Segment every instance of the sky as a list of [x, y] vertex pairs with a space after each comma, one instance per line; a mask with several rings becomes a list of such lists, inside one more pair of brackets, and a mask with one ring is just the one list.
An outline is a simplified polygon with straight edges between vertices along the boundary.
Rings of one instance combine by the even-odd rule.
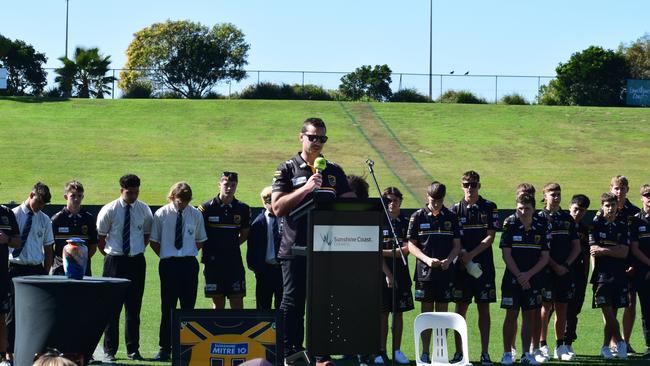
[[[69, 0], [69, 55], [76, 46], [99, 47], [101, 53], [111, 56], [112, 68], [122, 68], [126, 62], [125, 52], [135, 32], [156, 22], [187, 19], [211, 26], [217, 23], [231, 22], [242, 30], [251, 46], [246, 70], [349, 72], [362, 65], [386, 64], [396, 73], [429, 74], [429, 51], [430, 1], [338, 0], [318, 1], [298, 0], [185, 0], [181, 1], [159, 0]], [[571, 54], [593, 45], [616, 49], [621, 42], [630, 43], [650, 31], [650, 1], [557, 0], [535, 1], [518, 0], [484, 1], [473, 0], [459, 1], [433, 0], [433, 73], [447, 75], [453, 70], [456, 75], [469, 71], [471, 78], [445, 76], [434, 80], [434, 89], [461, 87], [466, 84], [489, 96], [496, 86], [493, 79], [477, 75], [508, 75], [553, 76], [558, 63], [567, 61]], [[10, 38], [24, 40], [48, 57], [47, 67], [58, 67], [60, 63], [57, 58], [65, 54], [65, 30], [66, 0], [0, 0], [0, 34]], [[301, 73], [261, 73], [260, 79], [270, 81], [301, 82]], [[335, 88], [341, 75], [314, 75], [308, 73], [305, 81]], [[501, 78], [496, 84], [503, 94], [515, 80], [525, 82], [525, 90], [536, 89], [538, 78], [524, 79]], [[427, 88], [428, 76], [403, 75], [401, 87]], [[258, 80], [254, 72], [248, 79], [249, 83]], [[393, 89], [399, 80], [394, 74]]]

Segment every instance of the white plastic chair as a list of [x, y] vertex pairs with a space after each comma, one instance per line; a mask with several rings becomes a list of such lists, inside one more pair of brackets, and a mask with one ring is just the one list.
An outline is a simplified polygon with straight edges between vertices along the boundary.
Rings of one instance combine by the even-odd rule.
[[[452, 365], [467, 366], [473, 365], [469, 361], [467, 326], [464, 318], [458, 314], [447, 312], [426, 312], [417, 316], [414, 322], [415, 360], [417, 366], [450, 365], [447, 348], [447, 329], [452, 329], [460, 334], [462, 341], [462, 347], [463, 357], [461, 361]], [[421, 333], [428, 328], [432, 330], [431, 340], [432, 344], [431, 363], [423, 362], [420, 358], [421, 353], [420, 349], [421, 337]]]

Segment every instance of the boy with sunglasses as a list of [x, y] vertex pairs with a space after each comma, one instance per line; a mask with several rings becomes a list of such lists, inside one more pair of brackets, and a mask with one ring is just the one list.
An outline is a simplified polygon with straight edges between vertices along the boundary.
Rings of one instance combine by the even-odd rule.
[[236, 199], [235, 195], [238, 183], [238, 174], [234, 172], [224, 171], [221, 175], [219, 183], [219, 194], [211, 200], [199, 205], [198, 210], [202, 213], [208, 239], [203, 246], [201, 261], [204, 265], [205, 288], [204, 288], [205, 296], [212, 299], [214, 309], [224, 309], [226, 298], [228, 298], [231, 309], [243, 309], [243, 298], [246, 294], [245, 275], [240, 246], [248, 238], [251, 212], [248, 205]]
[[[496, 229], [500, 227], [498, 212], [496, 204], [483, 198], [479, 193], [481, 187], [480, 176], [477, 172], [471, 170], [464, 173], [461, 178], [461, 186], [465, 197], [459, 202], [453, 205], [450, 210], [458, 216], [463, 229], [461, 240], [462, 249], [460, 254], [454, 294], [456, 305], [455, 312], [465, 317], [472, 298], [476, 302], [478, 311], [478, 325], [481, 337], [481, 353], [480, 360], [482, 365], [492, 365], [488, 351], [490, 330], [490, 315], [489, 304], [496, 302], [495, 270], [492, 249], [492, 244], [495, 237]], [[457, 333], [455, 337], [456, 350], [451, 363], [462, 361], [461, 342], [460, 337]], [[482, 273], [478, 278], [471, 276], [465, 267], [473, 262], [480, 266]]]
[[646, 349], [642, 357], [645, 359], [650, 359], [650, 262], [650, 184], [644, 184], [640, 190], [642, 205], [641, 211], [634, 216], [630, 226], [630, 248], [634, 261], [636, 271], [634, 281], [638, 293], [642, 317], [642, 323]]

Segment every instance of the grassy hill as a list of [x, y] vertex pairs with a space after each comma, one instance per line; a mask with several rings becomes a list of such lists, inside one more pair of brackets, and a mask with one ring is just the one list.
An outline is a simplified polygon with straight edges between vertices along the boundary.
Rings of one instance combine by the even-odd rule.
[[[298, 134], [301, 123], [306, 117], [319, 116], [327, 122], [330, 139], [325, 149], [326, 157], [341, 164], [347, 173], [364, 174], [366, 158], [375, 159], [380, 186], [407, 186], [404, 207], [418, 207], [422, 201], [425, 183], [435, 178], [448, 184], [450, 198], [460, 199], [459, 178], [463, 171], [473, 168], [482, 174], [483, 194], [503, 208], [513, 208], [513, 188], [522, 181], [534, 183], [540, 189], [546, 182], [557, 181], [563, 186], [565, 205], [572, 193], [587, 193], [596, 201], [599, 194], [607, 189], [611, 175], [624, 174], [631, 180], [633, 202], [637, 202], [638, 185], [650, 181], [646, 162], [650, 152], [645, 132], [650, 116], [649, 109], [479, 105], [414, 104], [374, 104], [295, 101], [210, 100], [206, 101], [168, 100], [94, 100], [38, 101], [27, 99], [0, 99], [0, 128], [5, 146], [0, 184], [0, 202], [23, 201], [35, 180], [43, 180], [53, 189], [53, 203], [63, 203], [62, 193], [64, 182], [74, 178], [86, 184], [86, 204], [103, 204], [118, 196], [118, 177], [127, 172], [139, 174], [143, 181], [141, 199], [150, 204], [163, 204], [169, 188], [175, 181], [186, 180], [192, 185], [196, 204], [215, 195], [220, 170], [240, 172], [239, 199], [259, 207], [258, 191], [270, 183], [276, 166], [299, 150]], [[143, 304], [142, 351], [146, 358], [157, 352], [159, 312], [159, 286], [156, 256], [147, 250], [147, 287]], [[584, 356], [598, 354], [602, 335], [602, 322], [598, 311], [590, 309], [588, 290], [575, 349], [582, 355], [580, 364], [601, 364], [601, 359]], [[504, 314], [496, 304], [492, 308], [491, 356], [497, 362], [501, 354], [501, 326]], [[468, 319], [472, 359], [477, 359], [479, 342], [475, 310], [472, 306]], [[417, 310], [405, 315], [403, 351], [413, 358], [412, 322]], [[248, 292], [246, 307], [254, 307], [254, 276], [247, 271]], [[640, 312], [633, 337], [633, 345], [639, 350], [642, 344]], [[197, 307], [206, 308], [211, 304], [200, 292]], [[504, 267], [497, 252], [497, 285]], [[97, 257], [93, 261], [95, 274], [101, 274], [101, 259]]]

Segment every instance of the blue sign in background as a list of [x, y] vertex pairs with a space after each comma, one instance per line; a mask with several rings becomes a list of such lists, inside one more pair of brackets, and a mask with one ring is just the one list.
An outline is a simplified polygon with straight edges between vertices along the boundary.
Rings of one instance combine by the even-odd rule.
[[632, 106], [650, 106], [650, 80], [632, 79], [627, 79], [627, 100], [626, 104]]

